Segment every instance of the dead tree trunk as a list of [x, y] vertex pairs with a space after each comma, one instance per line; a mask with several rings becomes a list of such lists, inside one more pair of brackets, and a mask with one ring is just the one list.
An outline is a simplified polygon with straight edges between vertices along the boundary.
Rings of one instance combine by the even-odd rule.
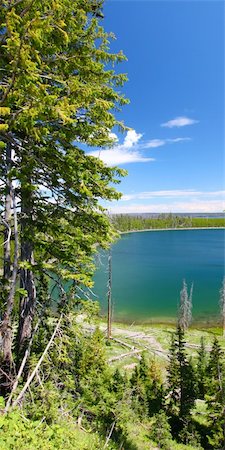
[[225, 338], [225, 276], [223, 279], [222, 286], [220, 290], [220, 308], [221, 312], [222, 326], [223, 337]]
[[12, 167], [12, 149], [8, 144], [6, 151], [6, 185], [5, 204], [5, 208], [4, 223], [5, 227], [4, 234], [4, 270], [3, 275], [6, 285], [6, 290], [7, 288], [9, 291], [11, 272], [11, 236], [12, 232], [11, 228], [12, 208], [12, 181], [10, 175], [10, 171]]
[[3, 315], [3, 319], [1, 324], [0, 331], [2, 342], [3, 362], [4, 370], [7, 374], [11, 371], [12, 359], [12, 333], [11, 320], [12, 304], [10, 292], [10, 285], [12, 272], [11, 261], [11, 257], [12, 221], [13, 186], [11, 178], [10, 173], [12, 166], [12, 148], [8, 145], [6, 149], [5, 168], [5, 174], [6, 172], [5, 181], [5, 211], [4, 218], [2, 221], [5, 227], [4, 232], [4, 251], [3, 274], [3, 280], [4, 290], [3, 294], [5, 299], [6, 304], [6, 308]]
[[20, 402], [29, 386], [38, 370], [44, 359], [47, 353], [53, 342], [61, 323], [63, 315], [61, 314], [53, 333], [45, 349], [36, 366], [33, 371], [29, 376], [23, 388], [18, 396], [15, 400], [12, 405], [14, 407]]
[[109, 252], [108, 263], [108, 311], [107, 330], [107, 338], [109, 339], [111, 338], [112, 330], [112, 263], [111, 248]]
[[20, 271], [20, 286], [24, 293], [22, 295], [20, 303], [20, 315], [19, 320], [18, 341], [19, 353], [24, 352], [32, 334], [32, 325], [36, 304], [36, 291], [35, 280], [33, 270], [34, 262], [33, 239], [33, 202], [31, 182], [29, 178], [21, 187], [21, 263], [22, 267]]
[[12, 272], [10, 268], [10, 275], [9, 284], [10, 282], [9, 290], [7, 293], [6, 308], [3, 319], [1, 327], [2, 342], [3, 354], [3, 361], [6, 365], [7, 363], [11, 366], [13, 361], [12, 354], [12, 332], [11, 319], [14, 303], [16, 287], [18, 271], [18, 256], [19, 249], [18, 234], [17, 211], [16, 200], [14, 191], [12, 192], [13, 200], [13, 210], [14, 232], [14, 256]]
[[32, 323], [35, 311], [36, 301], [36, 290], [34, 276], [32, 269], [32, 266], [34, 263], [33, 249], [31, 243], [27, 242], [23, 242], [22, 247], [21, 257], [22, 261], [28, 263], [31, 267], [21, 269], [21, 288], [25, 290], [26, 294], [21, 298], [20, 307], [19, 333], [19, 348], [22, 349], [30, 339], [32, 332]]

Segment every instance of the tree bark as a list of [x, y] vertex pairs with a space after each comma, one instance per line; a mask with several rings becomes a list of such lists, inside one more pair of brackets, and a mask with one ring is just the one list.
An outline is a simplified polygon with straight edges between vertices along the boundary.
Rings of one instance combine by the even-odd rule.
[[4, 269], [3, 276], [5, 280], [6, 284], [6, 288], [9, 290], [10, 281], [11, 273], [11, 229], [12, 207], [12, 181], [10, 177], [10, 172], [12, 165], [12, 149], [8, 144], [6, 151], [6, 184], [5, 205], [5, 209], [4, 222], [5, 226], [4, 235]]
[[[26, 295], [22, 296], [20, 304], [20, 309], [19, 332], [19, 347], [21, 350], [31, 337], [32, 331], [32, 323], [35, 311], [36, 301], [36, 290], [34, 276], [32, 268], [25, 269], [21, 269], [21, 286], [27, 293]], [[23, 242], [22, 247], [21, 258], [23, 262], [28, 262], [31, 266], [34, 264], [33, 245], [29, 242]]]
[[111, 252], [111, 248], [109, 252], [108, 263], [108, 295], [107, 293], [108, 301], [108, 308], [107, 327], [107, 338], [110, 339], [112, 334], [112, 260], [111, 262], [112, 257]]
[[33, 214], [33, 201], [31, 185], [31, 179], [25, 179], [24, 186], [21, 182], [21, 259], [22, 267], [20, 273], [20, 286], [26, 293], [22, 294], [20, 304], [19, 330], [18, 331], [18, 341], [19, 353], [24, 353], [32, 334], [32, 325], [36, 304], [36, 291], [35, 280], [33, 271], [34, 261], [34, 255], [32, 238]]
[[[12, 148], [8, 145], [6, 149], [6, 183], [5, 206], [5, 211], [3, 223], [5, 227], [4, 232], [4, 251], [3, 274], [4, 291], [4, 295], [6, 302], [6, 307], [5, 311], [3, 315], [3, 319], [0, 328], [0, 332], [2, 340], [3, 364], [5, 373], [10, 373], [12, 364], [12, 333], [11, 320], [12, 304], [13, 300], [11, 299], [10, 290], [10, 285], [12, 273], [11, 260], [11, 248], [12, 226], [11, 222], [12, 218], [13, 187], [12, 182], [10, 175], [10, 171], [12, 167]], [[3, 380], [4, 383], [7, 380]]]

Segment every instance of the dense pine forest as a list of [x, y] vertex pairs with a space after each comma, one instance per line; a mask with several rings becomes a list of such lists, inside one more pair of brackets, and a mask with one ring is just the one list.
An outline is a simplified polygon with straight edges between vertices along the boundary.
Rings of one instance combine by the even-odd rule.
[[82, 146], [104, 148], [113, 145], [111, 130], [115, 127], [125, 131], [125, 125], [116, 118], [115, 112], [128, 102], [121, 91], [126, 75], [115, 70], [115, 66], [126, 59], [122, 52], [112, 54], [109, 47], [113, 34], [106, 33], [101, 25], [104, 17], [103, 0], [0, 0], [0, 128], [1, 182], [0, 219], [1, 223], [0, 338], [0, 444], [1, 450], [105, 449], [138, 450], [162, 448], [167, 449], [225, 449], [225, 401], [224, 350], [215, 336], [209, 349], [203, 342], [192, 359], [186, 351], [184, 327], [180, 326], [172, 331], [170, 348], [164, 365], [147, 353], [138, 353], [138, 362], [129, 368], [116, 366], [108, 355], [112, 347], [112, 339], [108, 339], [98, 326], [98, 304], [88, 300], [86, 293], [93, 286], [94, 256], [98, 248], [108, 248], [119, 231], [139, 228], [140, 219], [130, 225], [111, 221], [106, 212], [99, 204], [99, 199], [114, 200], [121, 197], [114, 187], [126, 173], [123, 169], [107, 167], [100, 159], [85, 153]]
[[170, 228], [168, 229], [197, 228], [225, 228], [225, 219], [220, 217], [221, 218], [211, 218], [213, 217], [206, 218], [187, 216], [172, 214], [160, 214], [155, 217], [147, 217], [136, 215], [123, 214], [119, 215], [112, 215], [112, 221], [118, 231], [122, 232], [139, 230], [156, 229], [163, 229]]

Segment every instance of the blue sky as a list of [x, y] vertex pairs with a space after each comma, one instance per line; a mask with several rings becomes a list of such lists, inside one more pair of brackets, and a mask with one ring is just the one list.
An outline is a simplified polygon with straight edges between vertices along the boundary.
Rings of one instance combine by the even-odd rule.
[[[118, 165], [128, 170], [128, 176], [121, 181], [120, 189], [123, 194], [121, 201], [104, 204], [112, 212], [218, 212], [225, 209], [224, 136], [224, 1], [207, 1], [199, 0], [153, 1], [109, 0], [105, 2], [104, 15], [104, 28], [115, 33], [117, 39], [111, 43], [111, 51], [115, 52], [122, 49], [129, 61], [118, 66], [118, 70], [127, 73], [129, 79], [122, 91], [130, 100], [130, 104], [124, 107], [117, 117], [132, 129], [126, 134], [121, 134], [115, 129], [115, 146], [111, 149], [101, 150], [100, 156], [108, 165]], [[93, 149], [92, 154], [99, 156], [99, 149]]]

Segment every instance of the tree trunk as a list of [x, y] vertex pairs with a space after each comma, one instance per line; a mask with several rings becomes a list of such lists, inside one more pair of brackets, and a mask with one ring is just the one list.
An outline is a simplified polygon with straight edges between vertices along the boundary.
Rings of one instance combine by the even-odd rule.
[[[25, 269], [21, 269], [21, 287], [28, 293], [21, 298], [20, 307], [19, 335], [19, 347], [21, 350], [23, 346], [24, 347], [31, 337], [32, 331], [32, 323], [35, 311], [36, 301], [36, 290], [34, 276], [32, 268]], [[22, 252], [21, 256], [23, 262], [27, 262], [31, 265], [35, 264], [34, 263], [33, 251], [32, 244], [28, 242], [23, 242], [22, 247]]]
[[36, 289], [34, 275], [32, 266], [34, 265], [34, 257], [32, 237], [33, 215], [33, 201], [31, 183], [30, 179], [25, 181], [24, 185], [21, 186], [21, 259], [22, 267], [20, 273], [20, 287], [26, 292], [22, 295], [20, 303], [20, 315], [19, 322], [18, 341], [19, 353], [24, 352], [32, 334], [32, 325], [36, 304]]
[[6, 183], [5, 206], [5, 211], [4, 218], [3, 222], [5, 227], [4, 232], [4, 256], [3, 271], [4, 295], [6, 302], [6, 307], [0, 329], [0, 333], [2, 338], [3, 366], [6, 373], [10, 372], [11, 367], [12, 363], [12, 338], [11, 315], [12, 309], [11, 304], [9, 305], [11, 274], [12, 276], [11, 259], [11, 242], [12, 230], [11, 226], [12, 214], [13, 188], [12, 181], [10, 175], [10, 171], [12, 167], [12, 148], [8, 145], [6, 149]]
[[4, 235], [4, 272], [3, 274], [6, 285], [6, 290], [7, 288], [9, 291], [11, 272], [11, 252], [10, 254], [11, 246], [11, 229], [12, 207], [12, 183], [9, 172], [10, 172], [12, 165], [12, 152], [11, 148], [7, 145], [6, 154], [6, 184], [5, 205], [5, 209], [4, 222], [5, 226]]
[[112, 259], [111, 252], [111, 248], [109, 252], [108, 263], [108, 295], [107, 293], [108, 299], [108, 309], [107, 328], [107, 338], [109, 339], [111, 338], [112, 330], [112, 264], [111, 257]]

